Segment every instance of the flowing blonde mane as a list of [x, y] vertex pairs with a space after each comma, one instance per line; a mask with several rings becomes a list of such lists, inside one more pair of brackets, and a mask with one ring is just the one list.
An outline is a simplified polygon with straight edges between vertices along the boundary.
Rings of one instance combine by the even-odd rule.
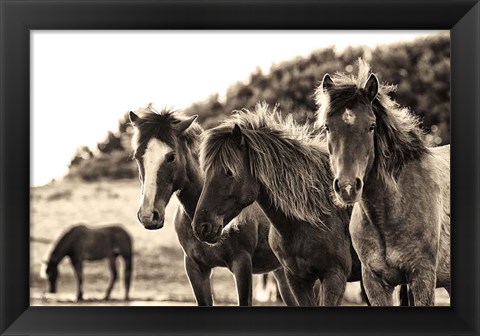
[[245, 145], [248, 155], [250, 172], [267, 190], [275, 207], [291, 217], [299, 220], [308, 222], [316, 226], [326, 228], [323, 219], [331, 214], [334, 207], [331, 188], [332, 180], [326, 148], [322, 136], [316, 135], [306, 126], [300, 126], [290, 117], [283, 119], [275, 107], [270, 110], [267, 104], [259, 104], [253, 113], [246, 109], [239, 111], [218, 127], [205, 132], [205, 138], [201, 145], [201, 151], [200, 162], [204, 171], [211, 170], [222, 173], [228, 169], [236, 176], [239, 172], [239, 167], [243, 166], [243, 160], [239, 149], [232, 136], [232, 130], [236, 124], [240, 127], [245, 141]]

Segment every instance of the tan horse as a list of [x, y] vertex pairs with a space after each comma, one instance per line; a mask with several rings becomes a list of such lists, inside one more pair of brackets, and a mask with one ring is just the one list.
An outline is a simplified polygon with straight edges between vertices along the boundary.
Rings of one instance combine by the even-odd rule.
[[317, 101], [319, 105], [318, 121], [326, 130], [332, 170], [334, 175], [333, 189], [339, 203], [353, 206], [350, 230], [352, 241], [362, 263], [362, 273], [367, 294], [373, 305], [392, 305], [393, 286], [408, 283], [415, 305], [434, 305], [434, 287], [444, 287], [450, 294], [450, 147], [428, 148], [425, 144], [417, 121], [407, 109], [400, 107], [387, 96], [393, 87], [379, 84], [376, 76], [370, 73], [369, 65], [360, 60], [358, 78], [339, 74], [332, 78], [327, 74], [317, 92]]

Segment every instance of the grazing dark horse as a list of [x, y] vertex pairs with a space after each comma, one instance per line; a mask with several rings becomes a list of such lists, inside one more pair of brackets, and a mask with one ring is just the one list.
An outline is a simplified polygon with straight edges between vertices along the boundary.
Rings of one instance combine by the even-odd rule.
[[116, 258], [119, 256], [123, 257], [125, 270], [124, 280], [125, 288], [125, 300], [128, 300], [131, 281], [132, 263], [132, 240], [129, 234], [120, 226], [116, 225], [97, 228], [90, 228], [84, 225], [76, 225], [71, 228], [60, 238], [51, 251], [47, 261], [43, 264], [41, 275], [48, 278], [49, 288], [49, 293], [56, 293], [57, 289], [58, 265], [64, 257], [69, 257], [75, 272], [77, 281], [77, 300], [83, 300], [83, 260], [94, 261], [108, 259], [111, 273], [111, 278], [104, 299], [108, 300], [113, 287], [118, 278], [116, 263]]
[[235, 276], [239, 305], [252, 305], [252, 273], [264, 273], [273, 271], [279, 285], [282, 297], [287, 305], [293, 305], [294, 301], [284, 277], [284, 273], [279, 262], [271, 250], [268, 240], [269, 221], [257, 205], [253, 205], [232, 219], [228, 229], [223, 231], [221, 241], [214, 245], [202, 243], [194, 235], [191, 223], [202, 188], [203, 178], [198, 159], [200, 136], [203, 131], [199, 124], [195, 122], [196, 116], [188, 118], [177, 112], [167, 111], [159, 112], [149, 107], [140, 111], [144, 115], [138, 116], [130, 111], [130, 119], [136, 132], [133, 140], [134, 156], [138, 164], [142, 186], [142, 201], [137, 216], [146, 229], [158, 229], [164, 226], [165, 207], [175, 192], [180, 202], [175, 218], [175, 229], [180, 243], [184, 251], [185, 268], [198, 305], [205, 306], [213, 305], [210, 277], [213, 267], [227, 267]]
[[388, 95], [393, 87], [379, 84], [377, 77], [371, 73], [369, 65], [360, 59], [358, 78], [339, 74], [332, 78], [327, 74], [317, 92], [317, 101], [319, 105], [318, 120], [326, 129], [332, 170], [335, 177], [333, 187], [337, 200], [343, 204], [354, 205], [350, 226], [353, 244], [362, 263], [362, 273], [367, 295], [373, 305], [391, 305], [393, 286], [408, 283], [415, 306], [434, 305], [434, 287], [445, 287], [450, 294], [450, 146], [428, 148], [425, 144], [417, 121], [407, 109], [399, 107]]
[[[351, 244], [348, 228], [350, 213], [348, 209], [335, 206], [331, 196], [332, 179], [327, 152], [305, 127], [298, 126], [291, 119], [283, 120], [275, 110], [269, 111], [267, 105], [258, 105], [255, 112], [241, 111], [219, 126], [206, 132], [201, 149], [201, 161], [205, 176], [205, 182], [193, 222], [195, 234], [202, 240], [213, 243], [218, 240], [222, 228], [244, 208], [256, 201], [272, 223], [269, 238], [270, 245], [286, 271], [285, 274], [298, 305], [305, 306], [321, 305], [332, 306], [341, 304], [347, 281], [357, 281], [361, 279], [360, 263]], [[313, 290], [316, 280], [321, 282], [318, 302]]]

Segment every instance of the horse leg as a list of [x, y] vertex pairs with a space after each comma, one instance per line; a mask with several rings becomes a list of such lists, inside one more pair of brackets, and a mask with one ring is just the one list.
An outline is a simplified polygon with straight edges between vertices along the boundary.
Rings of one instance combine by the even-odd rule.
[[184, 262], [187, 275], [195, 296], [198, 306], [213, 306], [213, 301], [210, 282], [211, 268], [204, 268], [199, 265], [194, 261], [186, 255], [184, 257]]
[[366, 303], [369, 306], [371, 306], [371, 304], [366, 293], [366, 292], [363, 279], [360, 280], [360, 285], [361, 293], [360, 293], [362, 298]]
[[400, 288], [399, 294], [399, 298], [400, 306], [409, 306], [409, 296], [408, 289], [407, 285], [401, 285]]
[[408, 288], [408, 294], [409, 306], [415, 306], [415, 302], [414, 299], [413, 294], [410, 288]]
[[111, 276], [108, 288], [107, 288], [104, 300], [109, 300], [110, 296], [112, 290], [114, 285], [118, 278], [118, 274], [116, 264], [116, 258], [117, 257], [113, 256], [109, 258], [109, 264], [111, 275]]
[[82, 301], [83, 299], [83, 268], [82, 261], [79, 259], [71, 259], [72, 265], [74, 269], [76, 277], [77, 283], [77, 301]]
[[290, 288], [297, 302], [298, 306], [317, 306], [314, 293], [315, 279], [311, 280], [307, 280], [300, 278], [293, 274], [285, 270], [285, 275]]
[[337, 306], [341, 304], [342, 300], [345, 290], [346, 286], [347, 278], [345, 274], [342, 270], [334, 270], [336, 271], [329, 272], [323, 279], [321, 286], [321, 292], [322, 302], [321, 302], [323, 306]]
[[434, 267], [425, 267], [420, 269], [416, 268], [414, 272], [410, 275], [410, 281], [409, 285], [412, 293], [415, 306], [434, 306], [434, 297], [436, 282], [436, 275]]
[[238, 299], [239, 306], [252, 306], [252, 264], [251, 255], [246, 252], [237, 254], [231, 265], [231, 270], [234, 275], [236, 283]]
[[132, 269], [133, 265], [132, 256], [130, 253], [130, 255], [124, 256], [124, 276], [125, 296], [125, 300], [129, 300], [129, 294], [131, 282]]
[[323, 302], [323, 293], [321, 292], [322, 290], [321, 281], [317, 280], [319, 281], [315, 281], [314, 288], [314, 295], [315, 301], [319, 307], [320, 306], [321, 306]]
[[371, 271], [365, 267], [362, 267], [362, 277], [366, 292], [372, 306], [393, 306], [393, 298], [392, 296], [394, 288], [383, 280], [376, 274]]
[[282, 268], [280, 268], [272, 272], [276, 280], [281, 297], [284, 303], [288, 306], [297, 306], [297, 303], [294, 296], [293, 295], [288, 284], [285, 274], [285, 270]]

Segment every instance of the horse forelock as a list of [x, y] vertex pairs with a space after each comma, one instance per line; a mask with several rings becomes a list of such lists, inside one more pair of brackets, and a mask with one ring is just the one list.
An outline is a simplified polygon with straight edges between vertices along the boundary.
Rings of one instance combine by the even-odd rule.
[[[334, 84], [327, 92], [321, 85], [315, 90], [315, 100], [318, 107], [316, 114], [316, 123], [318, 126], [322, 126], [329, 115], [343, 108], [355, 99], [363, 99], [364, 87], [371, 73], [369, 64], [360, 57], [357, 62], [358, 66], [358, 72], [357, 76], [345, 74], [337, 71], [331, 78]], [[381, 90], [387, 91], [393, 87], [384, 84]]]
[[140, 118], [135, 122], [134, 133], [132, 139], [132, 148], [135, 156], [137, 151], [145, 149], [148, 143], [151, 138], [156, 138], [172, 148], [176, 148], [175, 144], [181, 144], [180, 148], [189, 149], [196, 157], [198, 154], [201, 134], [204, 130], [195, 120], [190, 127], [180, 134], [176, 133], [178, 123], [188, 118], [180, 111], [165, 108], [161, 110], [155, 109], [151, 103], [147, 108], [142, 108], [136, 111]]
[[[395, 92], [396, 86], [380, 82], [377, 95], [372, 104], [374, 113], [377, 119], [377, 127], [375, 131], [375, 158], [374, 167], [378, 177], [388, 184], [395, 186], [398, 175], [401, 170], [408, 161], [421, 158], [428, 151], [423, 138], [423, 133], [419, 125], [418, 119], [406, 108], [400, 106], [390, 98], [390, 93]], [[369, 104], [365, 99], [364, 86], [371, 73], [369, 64], [360, 58], [358, 64], [358, 76], [337, 73], [331, 77], [334, 85], [326, 91], [321, 86], [316, 89], [315, 97], [318, 108], [316, 118], [316, 127], [324, 125], [326, 118], [350, 105], [357, 103]]]
[[243, 159], [237, 144], [233, 141], [231, 133], [234, 125], [238, 125], [241, 129], [245, 141], [244, 145], [248, 155], [250, 172], [269, 192], [274, 205], [290, 217], [305, 221], [322, 228], [326, 228], [322, 219], [331, 214], [334, 205], [330, 196], [331, 192], [331, 178], [328, 157], [324, 145], [319, 143], [320, 136], [316, 136], [305, 126], [301, 126], [295, 123], [292, 118], [283, 119], [276, 109], [269, 110], [267, 104], [259, 104], [254, 112], [242, 110], [219, 126], [206, 132], [206, 136], [202, 144], [201, 155], [201, 163], [204, 170], [213, 169], [217, 171], [230, 169], [234, 174], [238, 174], [238, 167], [243, 166]]
[[214, 129], [209, 130], [204, 133], [204, 139], [200, 146], [200, 163], [202, 171], [211, 171], [217, 173], [222, 173], [230, 169], [234, 177], [239, 175], [239, 168], [243, 162], [239, 149], [235, 144], [231, 136], [231, 128], [219, 126]]

